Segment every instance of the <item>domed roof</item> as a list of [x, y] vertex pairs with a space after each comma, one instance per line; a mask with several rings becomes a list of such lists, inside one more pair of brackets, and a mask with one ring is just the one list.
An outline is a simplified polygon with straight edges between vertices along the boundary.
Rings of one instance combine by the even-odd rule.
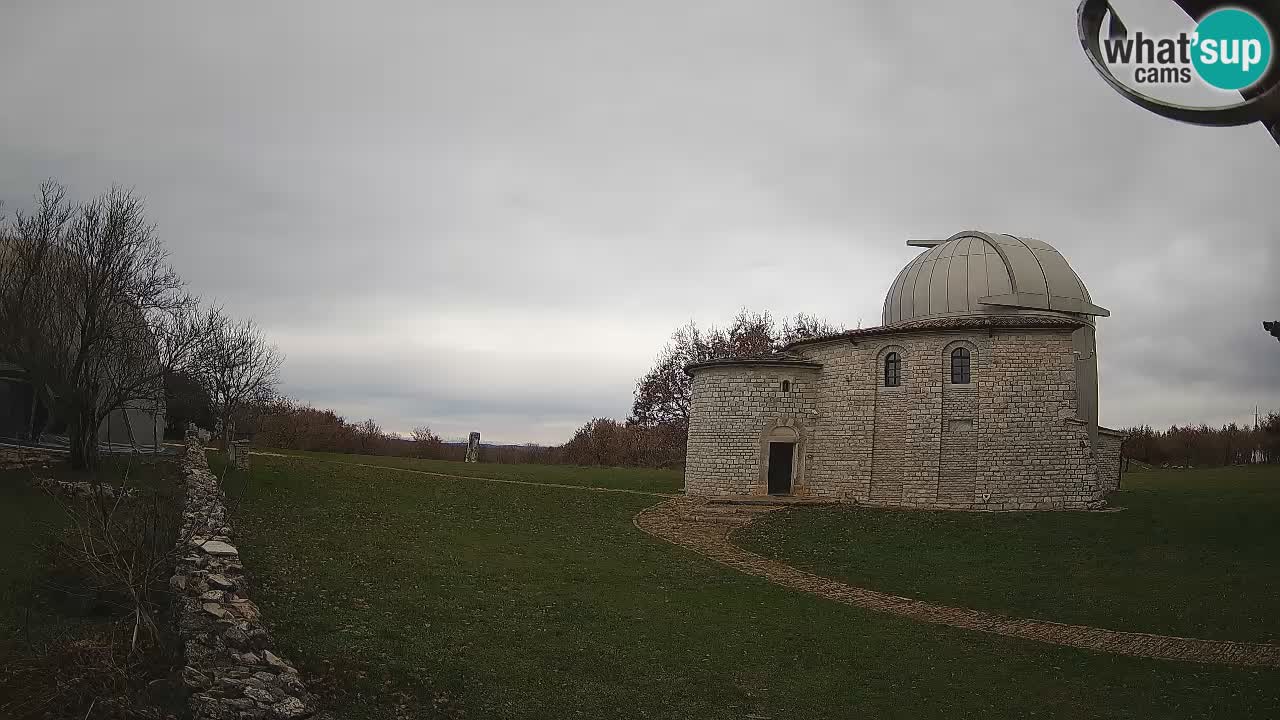
[[914, 259], [898, 274], [886, 297], [883, 310], [883, 325], [896, 325], [926, 318], [1003, 314], [1067, 315], [1091, 323], [1091, 316], [1108, 316], [1110, 311], [1092, 304], [1087, 288], [1062, 255], [1050, 245], [1038, 240], [977, 231], [963, 231], [944, 241], [908, 241], [910, 245], [930, 248]]

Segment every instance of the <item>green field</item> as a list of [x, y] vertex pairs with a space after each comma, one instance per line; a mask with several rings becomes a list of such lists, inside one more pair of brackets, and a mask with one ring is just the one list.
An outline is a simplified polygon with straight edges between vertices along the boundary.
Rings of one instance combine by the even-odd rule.
[[662, 493], [679, 493], [683, 487], [683, 475], [681, 471], [649, 468], [611, 468], [603, 472], [601, 468], [563, 465], [466, 463], [452, 461], [383, 456], [280, 450], [275, 452], [311, 459], [417, 470], [422, 472], [558, 484], [600, 487]]
[[[119, 717], [136, 703], [175, 711], [185, 700], [166, 679], [180, 659], [181, 645], [142, 639], [135, 652], [129, 652], [133, 616], [120, 589], [91, 574], [65, 550], [82, 539], [70, 533], [71, 519], [66, 508], [79, 502], [56, 499], [31, 484], [33, 479], [51, 477], [73, 481], [89, 480], [91, 474], [69, 470], [64, 456], [37, 467], [11, 467], [0, 471], [0, 589], [0, 718], [42, 719]], [[142, 491], [119, 508], [114, 516], [120, 523], [131, 517], [165, 518], [174, 523], [180, 514], [180, 486], [176, 481], [176, 467], [166, 460], [148, 456], [104, 458], [98, 477], [116, 486], [127, 473], [129, 486]], [[177, 535], [156, 539], [161, 547], [172, 547]], [[159, 607], [161, 627], [171, 627], [171, 618]], [[154, 596], [160, 601], [167, 597], [167, 585]], [[7, 465], [13, 452], [0, 451]]]
[[[68, 481], [88, 481], [92, 474], [70, 470], [64, 460], [55, 460], [43, 466], [0, 469], [0, 542], [5, 550], [0, 553], [0, 660], [19, 650], [18, 641], [37, 641], [61, 631], [66, 623], [78, 623], [83, 617], [97, 612], [95, 599], [65, 585], [68, 578], [55, 575], [66, 568], [56, 568], [52, 546], [69, 521], [60, 502], [32, 484], [33, 479], [51, 477]], [[127, 457], [106, 457], [98, 474], [106, 482], [118, 485], [126, 476], [130, 486], [160, 493], [172, 499], [180, 491], [172, 481], [171, 467], [150, 457], [132, 461]]]
[[775, 513], [734, 537], [739, 545], [812, 572], [881, 591], [1016, 616], [1193, 637], [1248, 641], [1280, 641], [1280, 471], [1277, 465], [1203, 470], [1168, 470], [1126, 474], [1123, 489], [1110, 500], [1123, 511], [1106, 513], [962, 513], [895, 511], [865, 508], [811, 508]]
[[[635, 513], [661, 498], [433, 477], [387, 468], [362, 467], [298, 458], [255, 456], [250, 474], [227, 477], [242, 554], [255, 582], [254, 592], [283, 647], [303, 668], [339, 718], [462, 716], [476, 718], [1010, 717], [1272, 717], [1280, 715], [1280, 673], [1117, 657], [914, 623], [778, 588], [647, 536], [631, 525]], [[574, 484], [629, 485], [616, 470], [543, 467], [537, 478]], [[512, 468], [444, 463], [432, 471], [474, 475]]]
[[0, 471], [0, 543], [5, 549], [0, 555], [0, 663], [20, 651], [19, 642], [25, 639], [30, 629], [29, 609], [37, 597], [50, 560], [46, 547], [54, 534], [67, 521], [61, 505], [43, 492], [28, 485], [29, 478], [20, 470]]

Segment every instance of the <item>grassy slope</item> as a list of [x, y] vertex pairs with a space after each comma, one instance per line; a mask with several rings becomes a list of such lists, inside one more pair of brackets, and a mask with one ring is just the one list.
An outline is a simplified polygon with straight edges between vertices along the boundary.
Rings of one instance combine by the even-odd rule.
[[681, 471], [645, 468], [603, 468], [561, 465], [468, 463], [440, 460], [427, 460], [413, 458], [281, 450], [269, 450], [277, 453], [336, 462], [377, 465], [383, 467], [403, 468], [443, 474], [613, 488], [666, 493], [680, 492], [683, 486], [683, 476]]
[[5, 548], [0, 554], [0, 663], [14, 650], [13, 643], [24, 636], [26, 608], [30, 605], [35, 587], [44, 574], [49, 559], [44, 547], [54, 529], [65, 523], [65, 516], [59, 504], [41, 491], [28, 486], [17, 470], [0, 472], [0, 547]]
[[1273, 466], [1184, 471], [1155, 471], [1125, 475], [1124, 489], [1112, 502], [1125, 510], [1115, 513], [990, 514], [905, 512], [868, 509], [806, 509], [780, 513], [736, 536], [742, 546], [815, 572], [879, 590], [1010, 614], [1114, 628], [1223, 639], [1280, 641], [1280, 530], [1280, 468]]
[[[256, 583], [255, 594], [285, 647], [335, 700], [335, 714], [353, 718], [393, 718], [403, 703], [407, 716], [433, 716], [432, 709], [462, 707], [473, 718], [645, 717], [649, 718], [834, 717], [1199, 717], [1275, 716], [1280, 713], [1280, 673], [1124, 659], [920, 625], [778, 589], [646, 536], [632, 526], [631, 517], [654, 498], [421, 477], [401, 472], [282, 458], [255, 457], [251, 478], [229, 477], [227, 491], [238, 500], [239, 545]], [[608, 484], [608, 469], [593, 481]]]

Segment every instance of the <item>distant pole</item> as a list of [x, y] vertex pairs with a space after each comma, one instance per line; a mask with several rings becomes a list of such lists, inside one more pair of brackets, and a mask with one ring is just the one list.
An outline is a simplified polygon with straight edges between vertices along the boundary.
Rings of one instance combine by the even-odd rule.
[[478, 451], [480, 440], [480, 432], [471, 432], [469, 436], [469, 440], [465, 458], [465, 462], [470, 463], [478, 462]]

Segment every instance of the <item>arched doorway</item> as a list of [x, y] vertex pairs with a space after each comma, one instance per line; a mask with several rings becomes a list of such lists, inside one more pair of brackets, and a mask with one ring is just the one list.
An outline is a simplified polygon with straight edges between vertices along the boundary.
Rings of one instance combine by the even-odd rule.
[[794, 428], [787, 426], [779, 426], [770, 431], [766, 438], [767, 446], [767, 492], [771, 495], [791, 495], [795, 472], [796, 452], [799, 436]]

